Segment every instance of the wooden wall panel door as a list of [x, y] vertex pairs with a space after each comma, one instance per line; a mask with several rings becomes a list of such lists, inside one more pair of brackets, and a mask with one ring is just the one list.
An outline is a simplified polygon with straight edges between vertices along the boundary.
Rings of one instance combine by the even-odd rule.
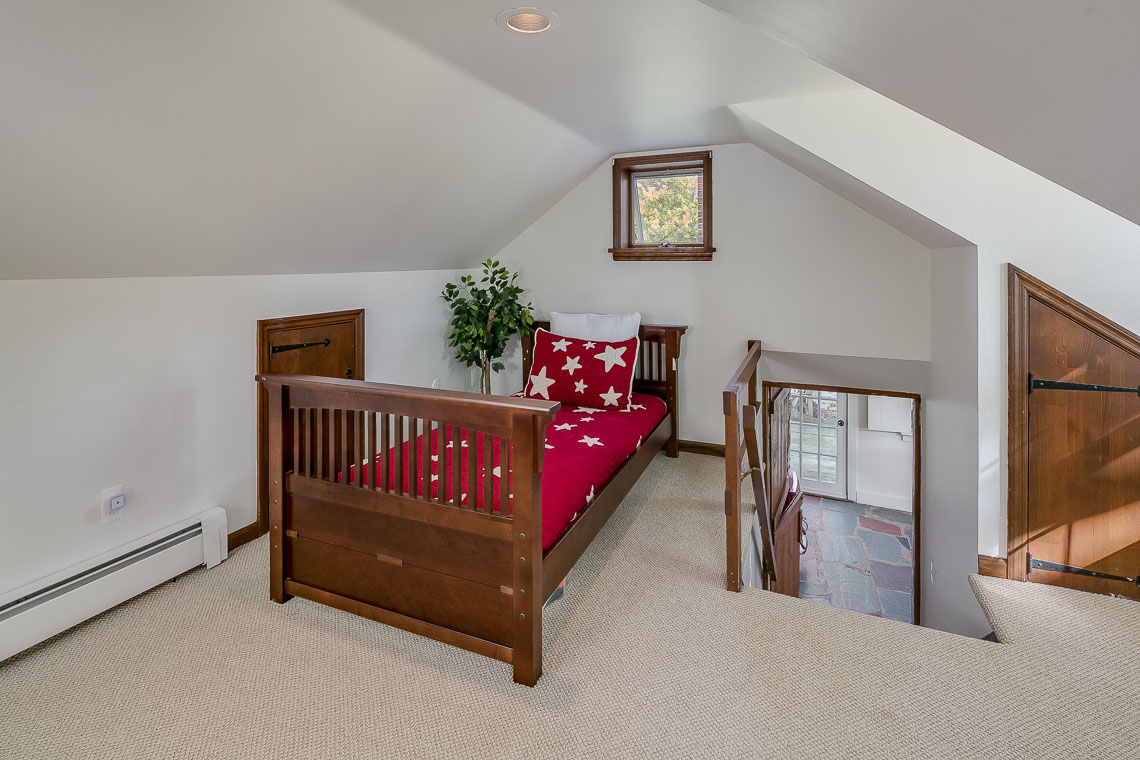
[[[1129, 577], [1140, 575], [1140, 394], [1034, 388], [1028, 395], [1028, 497], [1026, 534], [1032, 558]], [[1136, 387], [1140, 380], [1140, 358], [1034, 297], [1028, 299], [1028, 370], [1037, 379], [1104, 385]], [[1100, 593], [1113, 593], [1140, 600], [1140, 587], [1124, 582], [1035, 569], [1029, 575], [1029, 580]]]
[[299, 374], [352, 379], [362, 379], [363, 368], [358, 365], [356, 323], [339, 321], [298, 327], [271, 328], [266, 330], [267, 347], [258, 351], [265, 351], [266, 372], [274, 374]]
[[[298, 374], [364, 380], [364, 309], [262, 320], [257, 322], [257, 353], [256, 366], [258, 374]], [[258, 517], [256, 523], [232, 534], [229, 541], [231, 549], [268, 531], [268, 508], [267, 394], [265, 388], [259, 385], [257, 407], [257, 487]]]

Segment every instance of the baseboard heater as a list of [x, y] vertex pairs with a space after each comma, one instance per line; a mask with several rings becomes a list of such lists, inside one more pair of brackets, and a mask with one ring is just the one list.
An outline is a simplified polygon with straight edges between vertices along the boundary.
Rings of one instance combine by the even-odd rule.
[[226, 558], [227, 546], [226, 512], [220, 508], [214, 508], [94, 558], [0, 596], [0, 662], [20, 652], [189, 570], [202, 565], [213, 567]]

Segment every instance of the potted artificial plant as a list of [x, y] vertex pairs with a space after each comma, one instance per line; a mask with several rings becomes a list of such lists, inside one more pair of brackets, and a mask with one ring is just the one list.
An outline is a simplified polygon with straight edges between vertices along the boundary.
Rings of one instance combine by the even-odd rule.
[[456, 349], [456, 357], [468, 367], [477, 366], [481, 368], [481, 392], [490, 394], [491, 373], [501, 371], [505, 365], [498, 360], [504, 353], [509, 340], [519, 334], [529, 335], [533, 330], [532, 306], [529, 302], [524, 305], [520, 300], [523, 290], [515, 285], [519, 273], [512, 273], [496, 261], [489, 259], [483, 263], [483, 278], [477, 282], [471, 275], [461, 276], [459, 284], [448, 283], [441, 294], [452, 310], [450, 346]]

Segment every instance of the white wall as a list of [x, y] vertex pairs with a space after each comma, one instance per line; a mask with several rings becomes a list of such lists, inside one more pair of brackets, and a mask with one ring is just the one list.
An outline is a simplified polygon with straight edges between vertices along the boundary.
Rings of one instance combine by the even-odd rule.
[[[912, 511], [914, 483], [914, 436], [869, 428], [868, 410], [869, 396], [850, 393], [847, 398], [848, 446], [848, 497], [862, 504], [908, 512]], [[913, 401], [902, 399], [906, 406], [913, 409]]]
[[[922, 548], [924, 568], [921, 585], [924, 624], [973, 636], [988, 631], [965, 578], [976, 567], [977, 521], [977, 253], [972, 247], [949, 252], [944, 270], [934, 276], [931, 251], [749, 144], [714, 147], [715, 256], [713, 263], [614, 263], [606, 251], [611, 243], [611, 169], [608, 161], [503, 251], [500, 258], [519, 269], [540, 311], [642, 311], [647, 321], [688, 323], [682, 368], [682, 437], [713, 442], [724, 440], [720, 391], [742, 356], [747, 338], [765, 340], [761, 376], [772, 381], [832, 384], [918, 393], [924, 397]], [[818, 274], [810, 309], [796, 287], [805, 272]], [[937, 389], [932, 387], [931, 366], [935, 350], [944, 369]], [[499, 387], [518, 388], [516, 361]]]
[[[0, 525], [0, 593], [117, 546], [210, 506], [225, 506], [231, 531], [255, 520], [255, 320], [262, 318], [362, 307], [366, 309], [366, 379], [424, 385], [439, 377], [445, 387], [466, 388], [467, 373], [450, 360], [445, 344], [448, 313], [437, 293], [457, 272], [441, 271], [359, 274], [0, 281], [0, 323], [5, 327], [0, 359]], [[101, 489], [121, 482], [127, 487], [128, 507], [119, 521], [101, 525], [98, 504]]]
[[922, 466], [923, 482], [921, 510], [922, 618], [925, 625], [975, 636], [983, 635], [990, 630], [967, 583], [968, 574], [977, 571], [979, 469], [978, 356], [978, 250], [970, 246], [933, 251], [931, 300], [932, 342], [930, 385], [923, 404]]
[[[687, 324], [681, 372], [681, 437], [721, 443], [723, 432], [720, 391], [745, 353], [747, 338], [761, 338], [768, 351], [789, 351], [842, 356], [878, 357], [925, 362], [929, 357], [930, 250], [749, 144], [714, 146], [714, 260], [710, 262], [613, 262], [607, 250], [612, 244], [612, 169], [608, 161], [501, 252], [500, 259], [521, 271], [521, 280], [540, 311], [641, 311], [645, 322]], [[502, 387], [518, 388], [517, 362], [505, 373], [511, 381]]]
[[1006, 549], [1006, 398], [1006, 263], [1011, 262], [1131, 330], [1140, 332], [1140, 305], [1135, 285], [1140, 279], [1140, 227], [872, 91], [860, 91], [739, 105], [737, 109], [853, 176], [975, 243], [978, 249], [977, 319], [978, 523], [977, 553], [1004, 556]]

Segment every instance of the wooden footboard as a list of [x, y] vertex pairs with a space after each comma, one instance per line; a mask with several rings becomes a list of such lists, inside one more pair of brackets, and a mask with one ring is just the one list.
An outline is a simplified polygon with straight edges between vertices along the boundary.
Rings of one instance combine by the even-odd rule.
[[[541, 674], [541, 481], [545, 427], [559, 407], [558, 403], [302, 376], [259, 375], [269, 394], [271, 598], [279, 603], [298, 595], [513, 664], [515, 681], [533, 685]], [[432, 457], [444, 459], [436, 479], [432, 475]], [[494, 468], [513, 469], [513, 477], [494, 477]], [[463, 456], [465, 449], [483, 456]]]

